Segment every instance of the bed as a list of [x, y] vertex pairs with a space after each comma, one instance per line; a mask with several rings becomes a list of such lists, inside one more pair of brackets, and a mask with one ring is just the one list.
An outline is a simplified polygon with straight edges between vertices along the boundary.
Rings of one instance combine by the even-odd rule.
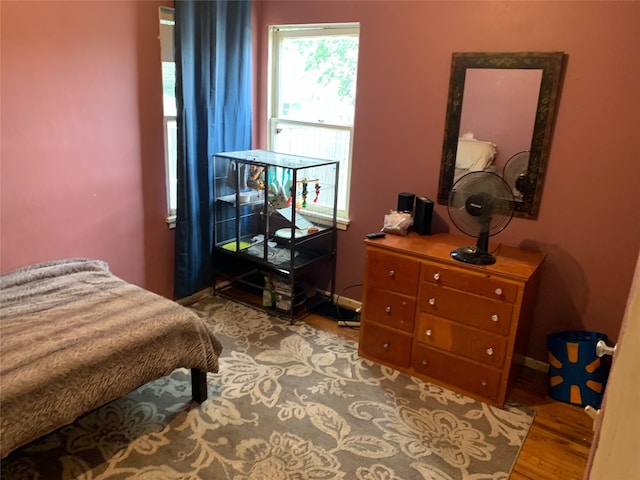
[[206, 372], [217, 372], [221, 345], [202, 319], [189, 309], [158, 295], [126, 282], [110, 272], [104, 261], [85, 259], [65, 259], [28, 266], [0, 276], [0, 406], [1, 410], [0, 453], [2, 459], [15, 449], [72, 422], [81, 415], [118, 398], [155, 379], [168, 375], [177, 368], [191, 368], [194, 400], [201, 402], [206, 399]]

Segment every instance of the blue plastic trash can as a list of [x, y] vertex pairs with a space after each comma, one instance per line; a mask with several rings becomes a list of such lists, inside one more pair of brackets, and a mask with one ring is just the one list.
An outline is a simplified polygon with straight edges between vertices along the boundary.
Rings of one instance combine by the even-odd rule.
[[548, 392], [550, 397], [568, 403], [584, 406], [590, 405], [595, 408], [600, 408], [610, 369], [609, 357], [600, 358], [596, 354], [596, 345], [599, 340], [607, 340], [607, 336], [603, 333], [584, 331], [568, 331], [548, 335], [547, 340], [549, 363], [549, 387]]

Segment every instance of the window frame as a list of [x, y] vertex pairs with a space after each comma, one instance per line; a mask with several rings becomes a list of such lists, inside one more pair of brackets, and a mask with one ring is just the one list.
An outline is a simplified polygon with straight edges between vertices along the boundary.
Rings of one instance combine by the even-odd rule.
[[[280, 125], [315, 127], [332, 130], [349, 132], [348, 158], [346, 164], [340, 160], [339, 188], [343, 184], [346, 191], [344, 205], [339, 206], [337, 212], [338, 227], [345, 230], [350, 222], [349, 209], [351, 174], [353, 159], [353, 153], [355, 114], [351, 124], [337, 124], [321, 122], [314, 122], [278, 117], [279, 97], [278, 81], [280, 65], [280, 40], [286, 38], [343, 36], [350, 35], [360, 38], [360, 24], [356, 22], [347, 22], [345, 23], [270, 25], [268, 29], [267, 108], [267, 119], [266, 142], [268, 150], [274, 150], [276, 132]], [[357, 84], [357, 71], [353, 82]], [[322, 213], [318, 212], [317, 217], [323, 217]], [[294, 152], [280, 152], [284, 153], [296, 153]]]

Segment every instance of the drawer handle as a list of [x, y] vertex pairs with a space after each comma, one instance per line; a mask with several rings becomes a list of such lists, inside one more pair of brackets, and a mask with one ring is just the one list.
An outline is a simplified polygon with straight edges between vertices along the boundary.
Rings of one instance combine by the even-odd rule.
[[425, 366], [428, 365], [428, 361], [425, 359], [423, 359], [421, 363]]
[[434, 306], [436, 302], [436, 299], [432, 297], [428, 301], [429, 305]]
[[391, 311], [391, 308], [392, 307], [388, 306], [385, 309], [385, 311], [388, 315]]
[[432, 329], [427, 329], [425, 333], [426, 333], [427, 336], [431, 336], [432, 334]]
[[491, 347], [486, 350], [487, 355], [492, 356], [494, 353], [493, 347], [492, 349]]
[[499, 318], [497, 314], [494, 314], [491, 316], [491, 320], [494, 322], [498, 322]]
[[390, 277], [394, 277], [395, 276], [395, 272], [394, 270], [390, 270], [388, 273]]
[[433, 275], [434, 280], [439, 281], [440, 279], [440, 273], [438, 272]]
[[482, 386], [486, 386], [488, 385], [488, 381], [486, 380], [482, 380], [481, 384]]
[[388, 350], [390, 345], [388, 342], [383, 344], [383, 348], [384, 350]]
[[497, 296], [501, 296], [503, 294], [503, 290], [501, 288], [497, 288], [495, 289], [495, 293]]

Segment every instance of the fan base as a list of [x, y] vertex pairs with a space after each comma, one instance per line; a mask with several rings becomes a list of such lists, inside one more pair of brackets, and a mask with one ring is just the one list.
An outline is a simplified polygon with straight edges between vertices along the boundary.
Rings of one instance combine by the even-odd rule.
[[496, 263], [495, 257], [488, 252], [480, 250], [474, 246], [468, 246], [466, 247], [460, 247], [451, 251], [451, 257], [457, 260], [467, 263], [478, 265], [490, 265]]

